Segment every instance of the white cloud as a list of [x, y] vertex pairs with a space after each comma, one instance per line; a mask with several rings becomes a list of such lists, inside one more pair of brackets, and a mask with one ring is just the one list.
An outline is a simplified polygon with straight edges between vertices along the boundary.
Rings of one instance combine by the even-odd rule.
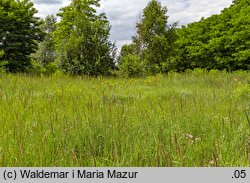
[[[111, 40], [117, 42], [118, 47], [131, 41], [131, 36], [135, 35], [135, 26], [141, 14], [143, 9], [147, 4], [150, 0], [131, 0], [127, 1], [123, 0], [101, 0], [101, 8], [98, 10], [106, 13], [112, 25], [111, 36]], [[162, 4], [167, 6], [169, 11], [168, 10], [169, 22], [172, 23], [178, 21], [180, 26], [188, 23], [200, 20], [203, 17], [207, 17], [213, 14], [221, 13], [220, 11], [231, 4], [233, 0], [161, 0]], [[56, 14], [60, 8], [65, 6], [69, 4], [71, 0], [33, 0], [37, 9], [39, 10], [38, 16], [44, 17], [49, 14]]]
[[212, 15], [213, 14], [217, 14], [226, 7], [228, 7], [232, 2], [232, 0], [204, 0], [185, 0], [187, 1], [181, 0], [166, 0], [164, 4], [166, 5], [168, 4], [169, 10], [170, 20], [174, 21], [178, 21], [181, 25], [200, 20], [203, 17], [208, 17]]
[[70, 1], [71, 0], [31, 0], [34, 4], [38, 12], [37, 16], [44, 18], [48, 15], [55, 14], [57, 14], [59, 11], [59, 9], [65, 6], [69, 5]]
[[61, 4], [61, 0], [33, 0], [34, 3], [39, 4]]

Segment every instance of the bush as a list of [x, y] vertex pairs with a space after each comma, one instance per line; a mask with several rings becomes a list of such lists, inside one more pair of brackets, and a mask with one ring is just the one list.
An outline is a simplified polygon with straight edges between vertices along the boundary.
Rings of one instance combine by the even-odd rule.
[[120, 67], [120, 71], [123, 76], [128, 77], [135, 77], [142, 76], [144, 72], [143, 65], [139, 57], [135, 55], [131, 54], [129, 54], [121, 58]]
[[58, 68], [57, 63], [55, 62], [51, 62], [45, 66], [46, 72], [46, 74], [55, 74], [57, 72]]
[[32, 60], [32, 68], [28, 71], [32, 73], [32, 74], [36, 74], [40, 75], [43, 74], [47, 75], [51, 75], [56, 73], [58, 69], [57, 63], [55, 62], [51, 62], [46, 65], [44, 65], [36, 61]]
[[5, 73], [6, 71], [5, 65], [9, 64], [8, 63], [7, 61], [1, 60], [2, 56], [3, 58], [4, 52], [3, 50], [0, 50], [0, 73]]

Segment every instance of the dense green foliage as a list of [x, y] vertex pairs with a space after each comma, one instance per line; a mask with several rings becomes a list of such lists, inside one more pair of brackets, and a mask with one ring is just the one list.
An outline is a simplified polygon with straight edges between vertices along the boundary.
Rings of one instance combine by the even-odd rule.
[[120, 72], [122, 76], [129, 77], [135, 77], [142, 76], [144, 73], [145, 67], [140, 58], [136, 53], [136, 44], [132, 44], [134, 43], [131, 44], [123, 45], [120, 52], [120, 56], [118, 58], [118, 63]]
[[[250, 4], [249, 0], [234, 0], [231, 6], [225, 9], [219, 14], [207, 18], [203, 18], [197, 22], [189, 24], [176, 29], [177, 23], [168, 24], [167, 7], [162, 5], [159, 0], [151, 0], [144, 9], [140, 20], [136, 25], [137, 30], [136, 35], [132, 37], [132, 43], [121, 48], [120, 57], [115, 58], [116, 50], [115, 46], [109, 39], [111, 26], [105, 14], [98, 14], [96, 8], [100, 6], [99, 0], [71, 0], [70, 5], [61, 9], [59, 13], [60, 20], [57, 24], [55, 16], [48, 16], [43, 22], [38, 18], [34, 17], [36, 10], [30, 0], [0, 0], [0, 48], [1, 52], [0, 59], [0, 66], [2, 71], [17, 72], [24, 71], [33, 66], [32, 72], [43, 73], [53, 73], [57, 70], [72, 74], [99, 75], [103, 75], [110, 74], [116, 67], [116, 61], [121, 75], [128, 77], [166, 73], [173, 71], [181, 72], [191, 69], [199, 68], [209, 70], [213, 69], [230, 71], [241, 70], [250, 70]], [[29, 61], [31, 56], [34, 62]], [[43, 42], [39, 43], [44, 36]]]
[[[176, 40], [175, 31], [175, 24], [171, 25], [168, 25], [167, 7], [163, 7], [157, 0], [153, 0], [148, 3], [147, 7], [143, 10], [143, 14], [140, 22], [136, 24], [137, 30], [137, 34], [133, 38], [133, 43], [134, 47], [133, 54], [140, 58], [142, 66], [144, 64], [144, 71], [149, 74], [153, 74], [167, 71], [166, 70], [166, 66], [169, 60], [173, 53], [173, 44]], [[124, 72], [122, 62], [120, 64], [121, 71]], [[121, 55], [121, 60], [123, 59], [123, 55]], [[122, 48], [122, 52], [125, 48]]]
[[217, 69], [221, 70], [226, 69], [230, 71], [242, 69], [246, 70], [250, 69], [250, 0], [236, 0], [230, 7], [225, 9], [218, 15], [214, 15], [206, 19], [202, 19], [198, 22], [189, 24], [189, 25], [178, 30], [179, 39], [176, 43], [177, 49], [175, 69], [181, 71], [188, 69], [200, 68], [211, 69]]
[[144, 72], [144, 66], [141, 62], [140, 58], [137, 55], [133, 54], [129, 54], [123, 57], [122, 58], [122, 64], [120, 66], [120, 71], [123, 76], [128, 77], [135, 77], [142, 76]]
[[70, 5], [62, 9], [59, 15], [61, 17], [61, 21], [57, 25], [57, 29], [54, 36], [56, 44], [57, 59], [59, 63], [59, 67], [64, 71], [73, 74], [101, 75], [110, 73], [114, 66], [114, 45], [108, 40], [110, 32], [110, 24], [106, 18], [105, 14], [97, 14], [94, 8], [95, 6], [99, 7], [99, 0], [92, 0], [88, 1], [84, 0], [73, 0]]
[[64, 76], [36, 77], [21, 75], [1, 75], [0, 80], [0, 166], [45, 167], [63, 166], [82, 167], [90, 166], [119, 167], [146, 166], [200, 167], [207, 166], [248, 167], [250, 160], [248, 154], [250, 130], [250, 84], [250, 74], [245, 72], [232, 73], [206, 72], [196, 70], [190, 73], [182, 74], [171, 73], [167, 76], [158, 76], [135, 79], [125, 79], [70, 77]]
[[0, 61], [1, 59], [0, 66], [0, 73], [5, 72], [6, 68], [5, 70], [5, 66], [8, 62], [1, 60], [4, 54], [4, 51], [2, 50], [0, 50]]
[[[176, 33], [175, 24], [171, 26], [166, 25], [168, 17], [166, 15], [167, 11], [166, 7], [162, 7], [158, 1], [152, 0], [144, 10], [143, 13], [142, 21], [137, 24], [138, 31], [136, 36], [132, 39], [135, 46], [132, 54], [134, 54], [138, 56], [145, 67], [144, 71], [149, 74], [161, 72], [165, 73], [171, 71], [183, 71], [190, 69], [200, 68], [209, 70], [214, 69], [231, 71], [238, 70], [250, 70], [250, 2], [247, 0], [235, 0], [229, 8], [225, 8], [219, 15], [214, 15], [206, 19], [202, 18], [199, 22], [192, 23], [177, 29], [177, 35]], [[120, 59], [122, 61], [124, 56], [128, 45], [125, 45], [124, 49], [122, 49]], [[124, 62], [120, 62], [121, 71], [124, 73], [122, 63]]]
[[8, 71], [13, 72], [24, 71], [31, 66], [29, 55], [35, 51], [37, 47], [37, 42], [42, 40], [43, 34], [39, 27], [41, 23], [39, 19], [34, 16], [37, 11], [33, 6], [33, 3], [30, 2], [30, 0], [19, 0], [21, 1], [13, 0], [0, 0], [0, 50], [4, 50], [4, 54], [0, 60], [0, 66], [2, 61], [8, 63], [4, 65]]
[[175, 25], [168, 25], [167, 7], [162, 6], [160, 2], [156, 0], [151, 0], [148, 4], [143, 11], [142, 19], [137, 25], [137, 35], [133, 39], [133, 40], [137, 46], [141, 58], [144, 62], [146, 69], [149, 73], [158, 73], [164, 71], [163, 64], [167, 63], [173, 51], [173, 44], [175, 40], [175, 35], [174, 31]]

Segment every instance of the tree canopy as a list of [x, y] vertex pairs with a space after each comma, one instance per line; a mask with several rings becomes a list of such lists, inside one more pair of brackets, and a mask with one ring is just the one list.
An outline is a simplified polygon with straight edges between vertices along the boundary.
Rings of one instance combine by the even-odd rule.
[[[153, 74], [161, 72], [165, 72], [167, 64], [169, 60], [173, 53], [173, 45], [176, 39], [175, 32], [176, 23], [172, 24], [173, 25], [168, 24], [167, 8], [166, 6], [162, 6], [160, 2], [156, 0], [151, 0], [148, 4], [143, 11], [143, 14], [140, 21], [136, 24], [137, 30], [136, 35], [132, 37], [134, 48], [135, 50], [133, 51], [140, 59], [143, 64], [144, 71], [150, 74]], [[126, 48], [122, 48], [123, 51]], [[122, 65], [121, 68], [125, 68]], [[121, 58], [123, 57], [121, 54]]]
[[[111, 27], [110, 23], [104, 13], [97, 13], [96, 9], [100, 6], [100, 0], [71, 0], [70, 5], [62, 8], [58, 14], [60, 22], [56, 22], [57, 16], [48, 16], [43, 20], [34, 16], [37, 12], [30, 0], [0, 0], [0, 63], [1, 71], [5, 69], [10, 72], [21, 72], [26, 71], [33, 66], [33, 70], [49, 70], [54, 71], [59, 69], [66, 73], [74, 74], [97, 75], [103, 75], [110, 74], [117, 67], [115, 54], [116, 50], [115, 44], [109, 40]], [[139, 21], [136, 25], [137, 32], [131, 39], [133, 43], [125, 45], [121, 48], [120, 56], [117, 59], [117, 64], [122, 74], [129, 77], [149, 74], [166, 73], [170, 71], [175, 71], [182, 72], [188, 69], [200, 68], [210, 70], [214, 69], [231, 71], [240, 70], [250, 70], [250, 0], [234, 0], [230, 7], [226, 8], [219, 14], [204, 18], [199, 21], [177, 28], [177, 23], [169, 24], [168, 9], [157, 0], [150, 0], [145, 8]], [[39, 62], [31, 62], [31, 58]]]
[[31, 67], [30, 58], [29, 59], [30, 54], [36, 51], [38, 42], [43, 39], [43, 33], [40, 28], [41, 22], [39, 18], [35, 17], [35, 13], [38, 11], [34, 8], [33, 3], [28, 0], [1, 0], [0, 3], [0, 50], [3, 50], [4, 52], [3, 56], [0, 58], [0, 62], [8, 62], [4, 65], [8, 71], [13, 72], [25, 71], [27, 68]]
[[176, 43], [177, 47], [176, 60], [175, 66], [176, 70], [182, 71], [187, 69], [202, 68], [210, 70], [211, 69], [217, 69], [221, 70], [226, 69], [230, 71], [242, 69], [246, 70], [250, 70], [250, 8], [248, 0], [235, 0], [229, 8], [225, 8], [219, 15], [214, 15], [206, 19], [202, 18], [199, 22], [192, 23], [178, 30], [178, 35], [179, 37]]
[[73, 74], [102, 75], [110, 73], [110, 71], [115, 67], [114, 60], [114, 45], [109, 41], [110, 29], [110, 24], [106, 18], [105, 14], [97, 14], [95, 8], [95, 7], [99, 7], [99, 0], [73, 0], [70, 5], [66, 7], [61, 9], [61, 11], [58, 15], [61, 17], [61, 21], [57, 25], [57, 29], [54, 35], [56, 46], [57, 59], [59, 63], [59, 67], [64, 71]]

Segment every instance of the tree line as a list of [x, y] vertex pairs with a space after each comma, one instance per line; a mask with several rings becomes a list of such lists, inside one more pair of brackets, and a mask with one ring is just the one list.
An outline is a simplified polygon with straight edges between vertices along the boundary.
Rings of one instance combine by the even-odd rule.
[[189, 69], [193, 69], [198, 68], [210, 70], [214, 69], [231, 71], [238, 70], [250, 70], [250, 2], [247, 0], [234, 0], [231, 6], [225, 9], [219, 14], [178, 28], [177, 23], [169, 24], [168, 19], [168, 9], [156, 0], [151, 0], [144, 9], [140, 20], [136, 25], [137, 32], [132, 38], [132, 43], [123, 46], [118, 56], [115, 44], [109, 41], [111, 25], [104, 13], [97, 13], [96, 8], [100, 6], [99, 0], [72, 0], [69, 6], [63, 7], [57, 15], [61, 19], [58, 22], [56, 15], [49, 15], [45, 19], [41, 19], [35, 16], [37, 12], [33, 4], [30, 0], [0, 0], [0, 70], [10, 72], [39, 72], [52, 73], [57, 70], [74, 75], [82, 74], [87, 75], [106, 75], [119, 72], [118, 73], [128, 77], [157, 74], [158, 73], [167, 73], [171, 71], [183, 72]]

